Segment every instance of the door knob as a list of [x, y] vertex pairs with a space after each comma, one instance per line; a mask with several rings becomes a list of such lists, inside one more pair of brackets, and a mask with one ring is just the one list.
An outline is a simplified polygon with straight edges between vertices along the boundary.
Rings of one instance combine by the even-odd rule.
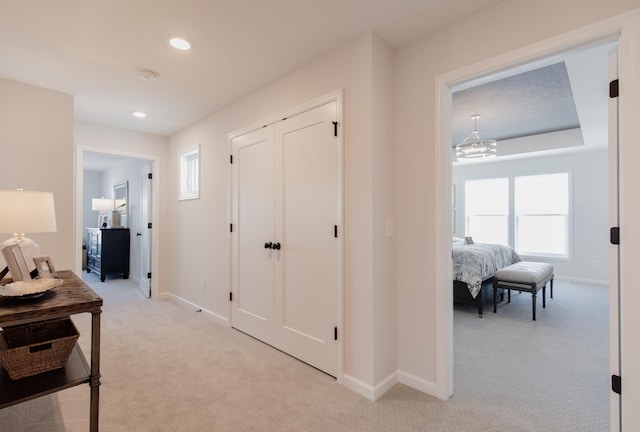
[[270, 242], [266, 243], [264, 245], [265, 250], [266, 249], [273, 249], [274, 247], [274, 245]]
[[282, 249], [281, 248], [281, 247], [280, 243], [277, 243], [273, 244], [272, 248], [278, 250]]

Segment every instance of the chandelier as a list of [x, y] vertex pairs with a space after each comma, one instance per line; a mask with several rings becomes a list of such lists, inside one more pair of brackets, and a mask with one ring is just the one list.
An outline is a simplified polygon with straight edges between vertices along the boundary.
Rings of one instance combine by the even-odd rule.
[[477, 128], [477, 120], [480, 116], [476, 114], [471, 116], [474, 121], [474, 129], [471, 135], [464, 139], [461, 143], [456, 145], [456, 160], [468, 160], [494, 157], [496, 156], [497, 144], [496, 140], [481, 137]]

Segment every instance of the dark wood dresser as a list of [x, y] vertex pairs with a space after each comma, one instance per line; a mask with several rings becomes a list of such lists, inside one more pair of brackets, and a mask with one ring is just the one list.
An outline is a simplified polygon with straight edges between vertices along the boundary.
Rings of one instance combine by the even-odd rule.
[[102, 282], [104, 282], [106, 275], [117, 274], [121, 274], [124, 279], [129, 278], [130, 258], [130, 230], [127, 228], [87, 228], [86, 238], [87, 252], [87, 273], [93, 271], [99, 275]]

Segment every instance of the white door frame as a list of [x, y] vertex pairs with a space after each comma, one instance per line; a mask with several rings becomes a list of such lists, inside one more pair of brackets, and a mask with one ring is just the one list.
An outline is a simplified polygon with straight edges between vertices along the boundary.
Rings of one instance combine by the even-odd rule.
[[[261, 121], [228, 134], [228, 149], [230, 156], [233, 152], [233, 139], [268, 125], [276, 123], [284, 119], [308, 111], [333, 101], [337, 102], [338, 173], [337, 195], [338, 203], [338, 282], [338, 303], [337, 307], [338, 321], [338, 338], [336, 380], [342, 385], [344, 369], [344, 336], [345, 332], [344, 323], [344, 144], [343, 89], [340, 89], [284, 111], [279, 114], [273, 115]], [[233, 220], [233, 171], [230, 163], [227, 176], [229, 180], [228, 197], [228, 219], [230, 225], [238, 222]], [[232, 293], [233, 260], [233, 240], [232, 233], [228, 231], [228, 291]], [[227, 326], [232, 327], [232, 303], [229, 301]]]
[[[136, 233], [136, 238], [140, 237], [139, 259], [140, 261], [139, 287], [142, 293], [147, 297], [151, 297], [151, 284], [152, 278], [148, 278], [147, 274], [153, 272], [152, 262], [151, 261], [153, 257], [151, 247], [153, 243], [152, 231], [147, 227], [148, 223], [153, 223], [153, 214], [152, 210], [153, 202], [153, 161], [148, 159], [140, 171], [140, 197], [139, 228], [142, 233]], [[146, 194], [147, 199], [146, 206], [141, 205], [144, 203], [143, 198]]]
[[[91, 152], [123, 156], [140, 159], [151, 160], [153, 163], [153, 180], [159, 186], [160, 178], [160, 157], [156, 155], [142, 154], [100, 147], [83, 146], [77, 145], [75, 152], [75, 176], [74, 180], [75, 186], [75, 198], [74, 203], [75, 207], [74, 218], [74, 272], [79, 275], [82, 274], [82, 256], [81, 252], [82, 248], [83, 192], [83, 170], [84, 152]], [[159, 187], [152, 187], [152, 200], [151, 217], [153, 221], [153, 226], [154, 234], [152, 237], [152, 268], [154, 272], [152, 279], [151, 297], [153, 298], [159, 294], [160, 290], [160, 275], [159, 255], [161, 240], [160, 230]]]
[[[620, 374], [620, 301], [619, 296], [620, 282], [619, 278], [620, 262], [620, 251], [617, 245], [609, 244], [609, 312], [610, 370], [612, 374]], [[609, 186], [609, 206], [608, 219], [611, 227], [619, 226], [619, 184], [611, 180], [619, 181], [619, 139], [618, 134], [619, 112], [619, 98], [608, 98], [608, 142]], [[611, 417], [610, 430], [615, 431], [620, 430], [621, 411], [620, 396], [611, 393], [610, 402], [610, 413]], [[619, 61], [618, 46], [614, 51], [608, 53], [608, 82], [619, 79]]]
[[[620, 268], [621, 375], [623, 379], [624, 395], [621, 401], [623, 430], [638, 430], [640, 423], [640, 411], [632, 406], [640, 400], [640, 342], [640, 291], [634, 266], [640, 261], [640, 222], [640, 196], [637, 192], [637, 186], [640, 182], [640, 171], [637, 167], [640, 156], [640, 146], [637, 141], [637, 114], [640, 110], [640, 56], [640, 9], [507, 53], [436, 77], [435, 185], [434, 228], [436, 307], [436, 386], [437, 396], [446, 401], [453, 393], [453, 301], [450, 290], [452, 278], [450, 260], [451, 253], [450, 228], [451, 153], [449, 145], [451, 133], [451, 88], [459, 84], [498, 73], [561, 53], [617, 39], [619, 45], [620, 83], [621, 87], [619, 129], [620, 173], [620, 227], [621, 231]], [[612, 430], [620, 430], [616, 413], [612, 413]]]

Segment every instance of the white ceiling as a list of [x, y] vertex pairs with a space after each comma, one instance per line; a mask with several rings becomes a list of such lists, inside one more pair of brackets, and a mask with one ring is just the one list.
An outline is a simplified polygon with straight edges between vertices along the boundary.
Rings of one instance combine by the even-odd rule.
[[83, 170], [90, 171], [105, 171], [131, 158], [127, 156], [123, 156], [114, 154], [92, 152], [86, 150], [83, 154]]
[[490, 82], [454, 93], [452, 98], [453, 116], [452, 120], [453, 130], [453, 143], [460, 143], [471, 133], [475, 122], [469, 118], [473, 114], [482, 114], [477, 121], [479, 130], [492, 138], [500, 141], [515, 138], [569, 129], [579, 128], [580, 124], [577, 113], [569, 76], [564, 61]]
[[[0, 77], [71, 94], [75, 99], [75, 119], [168, 136], [368, 31], [374, 31], [394, 47], [399, 47], [420, 36], [498, 2], [498, 0], [269, 0], [54, 0], [0, 0]], [[192, 43], [191, 51], [177, 51], [168, 45], [168, 39], [181, 35]], [[144, 80], [138, 77], [139, 69], [151, 69], [161, 74], [157, 80]], [[141, 120], [130, 116], [136, 110], [145, 111], [149, 116]]]

